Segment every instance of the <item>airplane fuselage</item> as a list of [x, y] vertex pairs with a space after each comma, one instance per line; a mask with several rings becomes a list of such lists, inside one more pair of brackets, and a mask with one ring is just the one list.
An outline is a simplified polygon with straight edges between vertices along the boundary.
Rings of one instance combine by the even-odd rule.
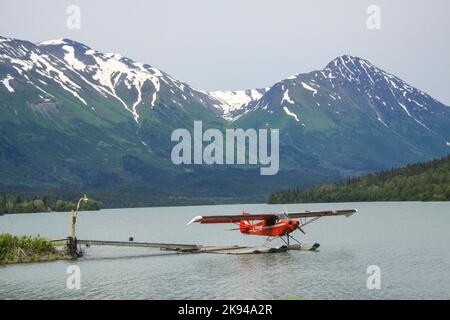
[[246, 234], [252, 235], [269, 236], [275, 237], [280, 236], [285, 236], [289, 234], [297, 229], [299, 225], [299, 221], [294, 219], [283, 219], [275, 221], [268, 220], [264, 220], [260, 222], [252, 224], [250, 221], [242, 221], [240, 224], [240, 232]]

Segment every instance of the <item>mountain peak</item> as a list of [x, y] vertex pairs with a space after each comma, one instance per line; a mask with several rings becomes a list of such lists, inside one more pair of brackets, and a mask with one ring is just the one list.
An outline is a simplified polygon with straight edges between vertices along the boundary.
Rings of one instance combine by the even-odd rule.
[[0, 35], [0, 41], [3, 41], [1, 42], [6, 41], [24, 41], [26, 40], [21, 40], [9, 37], [5, 37]]
[[341, 67], [351, 67], [349, 66], [357, 67], [363, 65], [364, 65], [368, 67], [374, 67], [374, 65], [370, 62], [369, 61], [359, 57], [350, 55], [351, 54], [344, 54], [334, 59], [326, 65], [325, 69], [335, 69]]
[[53, 40], [49, 40], [38, 43], [38, 45], [61, 45], [66, 43], [67, 39], [55, 39]]
[[50, 40], [38, 43], [37, 42], [37, 46], [62, 46], [67, 45], [71, 46], [75, 48], [81, 48], [86, 50], [91, 48], [80, 42], [75, 41], [70, 39], [64, 38], [60, 39], [58, 39]]

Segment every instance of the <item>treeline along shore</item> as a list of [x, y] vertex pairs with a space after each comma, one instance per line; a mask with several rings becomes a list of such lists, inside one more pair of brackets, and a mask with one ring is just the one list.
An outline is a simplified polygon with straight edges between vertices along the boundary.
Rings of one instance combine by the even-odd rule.
[[351, 178], [343, 183], [328, 184], [307, 190], [303, 190], [299, 188], [294, 188], [278, 191], [271, 194], [268, 200], [269, 203], [308, 203], [331, 202], [352, 202], [375, 201], [450, 201], [450, 155], [444, 158], [422, 163], [413, 164], [402, 168], [389, 170], [357, 178]]
[[[28, 213], [45, 212], [65, 212], [70, 211], [76, 207], [76, 201], [57, 199], [45, 196], [40, 197], [36, 196], [29, 197], [13, 196], [0, 196], [0, 214]], [[101, 207], [101, 203], [95, 200], [90, 199], [87, 201], [82, 201], [80, 204], [80, 210], [90, 211], [99, 210]]]
[[[431, 161], [408, 165], [401, 168], [393, 169], [367, 175], [362, 177], [350, 178], [345, 182], [322, 185], [311, 189], [289, 188], [274, 192], [268, 197], [268, 203], [276, 204], [283, 203], [351, 202], [378, 201], [450, 201], [450, 155], [443, 158]], [[196, 205], [203, 204], [212, 205], [222, 203], [246, 203], [243, 199], [231, 198], [227, 199], [201, 198], [189, 198], [176, 196], [168, 197], [161, 197], [150, 194], [141, 195], [113, 192], [97, 193], [95, 197], [101, 201], [89, 199], [80, 203], [80, 210], [99, 210], [105, 204], [107, 208], [181, 205]], [[74, 191], [64, 196], [59, 193], [49, 193], [35, 195], [29, 194], [9, 195], [0, 195], [0, 215], [5, 214], [43, 212], [57, 212], [70, 211], [76, 206], [79, 193]]]

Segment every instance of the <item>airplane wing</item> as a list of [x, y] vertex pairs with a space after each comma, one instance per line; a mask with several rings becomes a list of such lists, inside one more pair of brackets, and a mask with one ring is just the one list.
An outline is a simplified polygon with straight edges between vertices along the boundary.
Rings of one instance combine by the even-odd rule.
[[[186, 224], [189, 225], [195, 223], [209, 224], [212, 223], [236, 223], [242, 221], [267, 220], [273, 219], [277, 219], [279, 217], [273, 213], [263, 214], [229, 215], [200, 216], [195, 217]], [[357, 209], [340, 209], [342, 210], [314, 211], [309, 211], [289, 213], [288, 212], [289, 218], [317, 218], [327, 216], [338, 216], [342, 215], [349, 216], [357, 212]]]
[[189, 221], [187, 225], [195, 222], [204, 224], [209, 223], [236, 223], [242, 221], [264, 220], [275, 219], [278, 217], [274, 214], [248, 214], [244, 215], [225, 215], [203, 216], [198, 216]]
[[358, 211], [355, 209], [340, 209], [338, 210], [314, 211], [310, 211], [296, 212], [293, 213], [289, 212], [288, 214], [290, 218], [311, 218], [329, 216], [338, 216], [343, 215], [347, 217], [351, 216], [352, 215]]

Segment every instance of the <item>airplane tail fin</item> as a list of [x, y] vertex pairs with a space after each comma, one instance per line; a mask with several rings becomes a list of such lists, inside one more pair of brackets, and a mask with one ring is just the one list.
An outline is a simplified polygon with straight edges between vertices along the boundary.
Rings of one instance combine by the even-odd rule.
[[[248, 233], [248, 230], [249, 232], [251, 226], [251, 222], [247, 220], [244, 220], [240, 221], [240, 232], [243, 233]], [[242, 213], [242, 215], [246, 215], [247, 214], [244, 210]]]

